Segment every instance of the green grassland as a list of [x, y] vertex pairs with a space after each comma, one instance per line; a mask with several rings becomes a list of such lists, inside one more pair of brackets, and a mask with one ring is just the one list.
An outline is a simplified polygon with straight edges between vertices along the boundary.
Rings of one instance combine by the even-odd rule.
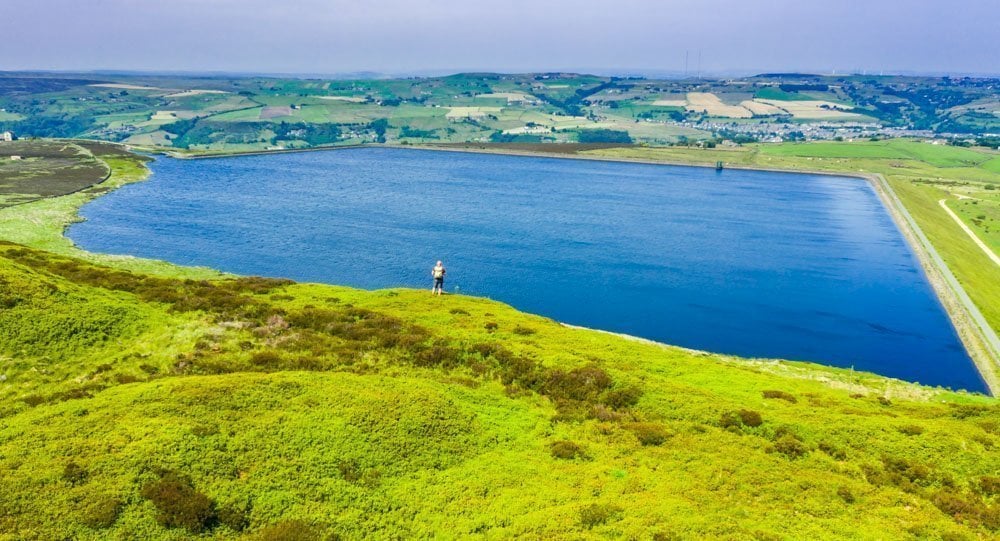
[[[0, 127], [28, 137], [87, 137], [176, 152], [221, 153], [381, 142], [590, 142], [585, 130], [624, 132], [637, 143], [663, 145], [694, 140], [715, 141], [734, 136], [733, 128], [751, 126], [756, 138], [770, 133], [795, 134], [796, 126], [853, 122], [980, 136], [1000, 130], [1000, 116], [994, 115], [995, 94], [991, 80], [903, 77], [881, 78], [771, 75], [732, 80], [653, 80], [570, 74], [507, 74], [469, 73], [438, 77], [394, 79], [303, 79], [147, 76], [81, 77], [11, 73], [0, 75]], [[710, 92], [729, 105], [756, 97], [786, 101], [823, 100], [850, 106], [853, 115], [818, 120], [780, 115], [746, 119], [709, 117], [682, 107], [660, 107], [651, 104], [664, 97], [683, 98], [689, 92]], [[498, 113], [446, 119], [450, 107], [499, 107]], [[508, 101], [502, 94], [513, 93], [527, 99]], [[517, 130], [540, 127], [527, 136]], [[606, 142], [621, 137], [616, 132]]]
[[253, 278], [206, 282], [150, 277], [4, 243], [0, 248], [0, 364], [5, 377], [0, 394], [0, 462], [6, 481], [0, 500], [0, 539], [209, 538], [288, 539], [438, 537], [651, 538], [767, 538], [870, 539], [892, 537], [983, 538], [999, 530], [1000, 406], [992, 399], [929, 389], [864, 374], [794, 363], [742, 360], [630, 340], [595, 331], [572, 329], [489, 300], [405, 290], [367, 291]]
[[[486, 299], [409, 290], [368, 291], [255, 277], [235, 277], [148, 260], [85, 253], [61, 235], [81, 204], [101, 192], [86, 190], [0, 210], [0, 473], [0, 539], [391, 539], [421, 537], [467, 538], [796, 539], [987, 539], [1000, 533], [1000, 403], [995, 399], [805, 363], [742, 359], [672, 347], [559, 324]], [[528, 145], [508, 149], [559, 149], [588, 156], [836, 170], [885, 170], [897, 191], [970, 290], [989, 300], [996, 275], [982, 269], [948, 221], [931, 214], [943, 189], [987, 192], [999, 176], [979, 166], [990, 157], [977, 151], [895, 142], [884, 153], [905, 151], [910, 158], [842, 157], [851, 150], [818, 147], [817, 156], [765, 147], [742, 150]], [[145, 179], [144, 161], [113, 146], [80, 143], [113, 170], [102, 190]], [[913, 157], [959, 165], [944, 168]]]

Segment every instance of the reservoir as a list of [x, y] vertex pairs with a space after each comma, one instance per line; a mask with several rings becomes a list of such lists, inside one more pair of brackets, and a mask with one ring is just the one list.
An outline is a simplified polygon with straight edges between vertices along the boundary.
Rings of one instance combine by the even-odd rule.
[[929, 384], [985, 392], [985, 387], [913, 253], [869, 184], [857, 178], [799, 174], [381, 148], [362, 148], [333, 151], [261, 155], [200, 160], [156, 159], [149, 181], [130, 185], [86, 204], [80, 212], [86, 221], [72, 225], [67, 235], [83, 249], [213, 267], [226, 271], [370, 288], [404, 287], [427, 288], [430, 303], [431, 268], [439, 258], [447, 267], [446, 291], [488, 297], [567, 323], [635, 335], [675, 345], [735, 355], [814, 361]]

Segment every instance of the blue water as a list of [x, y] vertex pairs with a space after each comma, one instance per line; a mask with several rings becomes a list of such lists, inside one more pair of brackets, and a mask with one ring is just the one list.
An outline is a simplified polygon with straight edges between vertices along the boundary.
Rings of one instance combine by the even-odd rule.
[[816, 361], [931, 384], [985, 392], [985, 387], [905, 241], [868, 183], [854, 178], [541, 158], [371, 148], [191, 161], [159, 158], [149, 181], [128, 186], [85, 205], [81, 212], [86, 221], [72, 226], [68, 236], [87, 250], [163, 259], [186, 265], [205, 265], [229, 271], [372, 288], [403, 286], [431, 288], [429, 269], [440, 258], [448, 268], [447, 290], [500, 299], [518, 308], [569, 323], [627, 333], [682, 346], [739, 355]]

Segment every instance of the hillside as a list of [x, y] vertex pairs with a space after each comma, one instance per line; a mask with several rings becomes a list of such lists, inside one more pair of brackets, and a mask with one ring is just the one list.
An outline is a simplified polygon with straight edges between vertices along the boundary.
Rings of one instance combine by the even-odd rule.
[[0, 129], [24, 136], [93, 138], [187, 154], [224, 153], [367, 143], [523, 142], [672, 144], [701, 141], [713, 144], [725, 141], [866, 139], [872, 136], [935, 136], [991, 140], [1000, 128], [997, 93], [1000, 82], [996, 78], [885, 77], [773, 74], [731, 79], [696, 78], [674, 79], [621, 78], [568, 73], [465, 73], [440, 77], [360, 78], [191, 77], [147, 74], [49, 74], [0, 72]]
[[684, 538], [986, 538], [999, 530], [1000, 406], [992, 399], [933, 390], [871, 376], [800, 364], [735, 359], [630, 340], [594, 331], [574, 330], [488, 300], [458, 296], [435, 298], [420, 290], [367, 291], [256, 278], [204, 281], [163, 278], [125, 272], [6, 243], [0, 245], [0, 360], [2, 364], [0, 458], [6, 488], [0, 495], [0, 539], [131, 538], [295, 539], [482, 536]]
[[[928, 388], [866, 374], [802, 363], [742, 359], [675, 348], [567, 326], [484, 299], [407, 290], [366, 291], [253, 277], [227, 277], [214, 271], [79, 251], [60, 234], [83, 201], [146, 175], [139, 159], [108, 145], [87, 145], [89, 152], [111, 166], [112, 175], [99, 186], [0, 210], [0, 266], [0, 472], [0, 539], [296, 539], [450, 537], [721, 539], [987, 539], [1000, 531], [1000, 403], [991, 398]], [[905, 145], [875, 150], [859, 147], [771, 147], [742, 153], [745, 160], [766, 160], [782, 153], [915, 152], [925, 147]], [[673, 159], [670, 149], [630, 149], [639, 158]], [[892, 162], [932, 174], [942, 170], [894, 156]], [[948, 148], [933, 155], [942, 163], [970, 156]], [[984, 193], [992, 178], [977, 173], [979, 181], [960, 188]], [[715, 160], [718, 151], [685, 151], [681, 158]], [[834, 156], [816, 167], [847, 167]], [[626, 150], [564, 149], [622, 155]]]

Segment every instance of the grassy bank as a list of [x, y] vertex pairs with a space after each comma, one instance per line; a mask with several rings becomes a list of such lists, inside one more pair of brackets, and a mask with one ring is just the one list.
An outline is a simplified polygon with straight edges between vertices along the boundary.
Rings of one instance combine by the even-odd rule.
[[[987, 538], [1000, 532], [1000, 404], [997, 400], [804, 363], [752, 360], [690, 351], [561, 325], [490, 300], [406, 290], [369, 291], [258, 278], [228, 278], [212, 271], [82, 252], [60, 235], [80, 204], [98, 193], [82, 192], [0, 211], [0, 236], [18, 243], [0, 243], [0, 461], [5, 490], [0, 493], [0, 539], [104, 538], [323, 539], [438, 537], [537, 538], [772, 539]], [[140, 180], [147, 174], [138, 159], [107, 155], [114, 172], [102, 189]], [[626, 149], [599, 149], [585, 154], [622, 154]], [[739, 154], [742, 160], [762, 159], [756, 150]], [[686, 156], [714, 163], [714, 154]]]
[[804, 364], [746, 360], [694, 352], [575, 329], [483, 299], [406, 290], [368, 291], [251, 278], [206, 282], [150, 277], [11, 245], [0, 245], [0, 357], [5, 378], [0, 396], [0, 463], [6, 487], [0, 498], [0, 539], [133, 537], [175, 539], [207, 534], [212, 538], [302, 539], [427, 536], [705, 538], [852, 538], [989, 536], [1000, 527], [997, 485], [1000, 405], [993, 399], [924, 388], [871, 375]]

